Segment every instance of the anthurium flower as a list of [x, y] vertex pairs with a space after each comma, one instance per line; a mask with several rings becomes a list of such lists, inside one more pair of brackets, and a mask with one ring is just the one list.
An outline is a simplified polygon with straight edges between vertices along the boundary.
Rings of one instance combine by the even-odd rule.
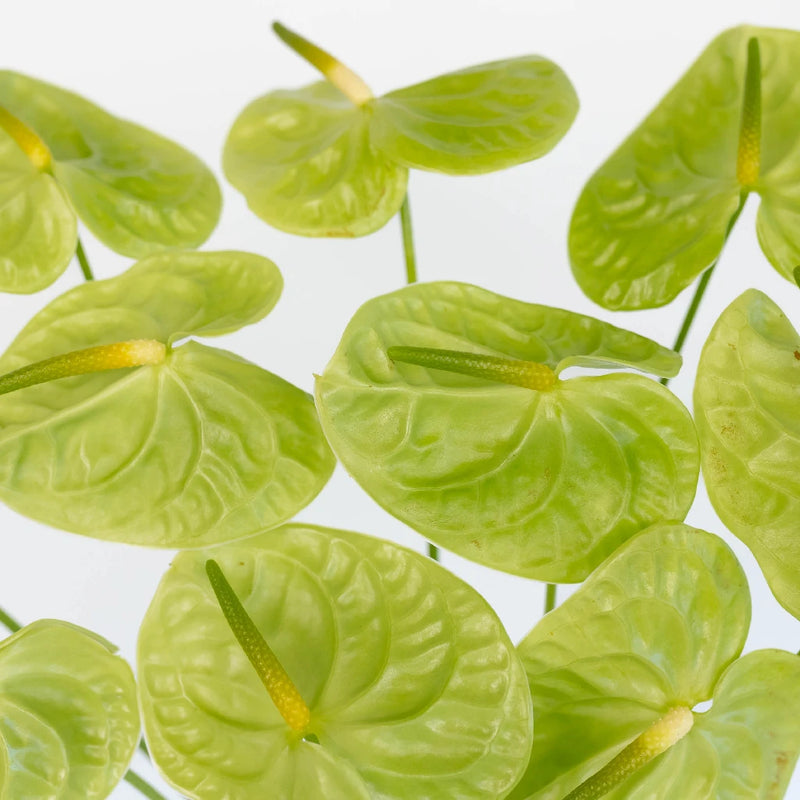
[[703, 473], [710, 500], [723, 523], [752, 550], [776, 598], [791, 613], [800, 618], [800, 429], [800, 335], [778, 306], [763, 293], [751, 289], [734, 301], [721, 315], [704, 346], [699, 363], [694, 392], [694, 406], [702, 457]]
[[116, 648], [99, 636], [75, 625], [55, 620], [40, 620], [23, 628], [0, 643], [0, 799], [19, 800], [23, 798], [47, 798], [51, 800], [102, 800], [110, 794], [125, 773], [139, 740], [140, 725], [134, 677], [128, 663], [114, 654]]
[[361, 78], [321, 49], [276, 22], [275, 31], [291, 47], [321, 71], [328, 80], [296, 90], [276, 90], [250, 103], [235, 121], [224, 147], [223, 166], [227, 178], [245, 197], [251, 209], [266, 222], [285, 231], [308, 236], [361, 236], [381, 228], [400, 208], [406, 193], [408, 166], [459, 175], [485, 173], [528, 161], [548, 153], [567, 131], [577, 113], [578, 101], [571, 83], [559, 67], [541, 56], [527, 56], [484, 64], [448, 74], [376, 98]]
[[286, 521], [316, 496], [333, 471], [334, 459], [323, 437], [311, 396], [267, 371], [228, 352], [185, 338], [222, 335], [262, 319], [274, 306], [283, 286], [279, 269], [267, 258], [240, 252], [176, 252], [150, 256], [113, 279], [82, 284], [54, 300], [29, 322], [0, 360], [0, 446], [0, 499], [18, 511], [55, 527], [103, 539], [165, 547], [198, 546], [247, 536]]
[[114, 116], [77, 95], [50, 84], [11, 71], [0, 71], [0, 291], [31, 293], [50, 285], [64, 270], [77, 249], [77, 216], [108, 248], [135, 259], [166, 249], [197, 247], [207, 239], [218, 221], [222, 200], [215, 178], [199, 159], [176, 144], [137, 125]]
[[696, 434], [689, 413], [671, 392], [654, 380], [630, 373], [566, 376], [568, 367], [631, 368], [664, 377], [678, 373], [680, 356], [650, 340], [584, 315], [509, 299], [467, 284], [441, 282], [413, 285], [367, 302], [356, 312], [329, 364], [316, 382], [317, 407], [328, 441], [352, 476], [385, 509], [435, 543], [482, 564], [524, 576], [556, 582], [578, 582], [632, 534], [661, 519], [683, 519], [693, 501], [699, 468]]
[[611, 309], [637, 309], [661, 306], [671, 301], [701, 273], [715, 263], [748, 195], [755, 192], [761, 199], [757, 221], [758, 239], [766, 256], [779, 273], [790, 280], [800, 259], [800, 194], [797, 189], [800, 172], [800, 95], [794, 91], [800, 66], [800, 32], [744, 26], [725, 31], [713, 41], [655, 109], [591, 177], [577, 203], [570, 226], [569, 249], [574, 275], [588, 297]]
[[235, 544], [179, 554], [162, 580], [143, 621], [138, 642], [139, 689], [148, 750], [165, 779], [184, 795], [199, 800], [411, 800], [499, 800], [507, 795], [525, 769], [532, 740], [531, 700], [522, 666], [497, 616], [476, 591], [429, 559], [387, 542], [354, 533], [293, 524]]
[[[633, 537], [596, 570], [578, 591], [540, 621], [518, 648], [529, 679], [537, 725], [528, 771], [511, 796], [515, 800], [700, 800], [778, 800], [783, 797], [800, 750], [800, 657], [780, 650], [759, 650], [740, 657], [750, 623], [750, 599], [744, 572], [725, 543], [712, 534], [676, 523], [660, 523]], [[697, 704], [710, 702], [710, 708], [700, 711]]]

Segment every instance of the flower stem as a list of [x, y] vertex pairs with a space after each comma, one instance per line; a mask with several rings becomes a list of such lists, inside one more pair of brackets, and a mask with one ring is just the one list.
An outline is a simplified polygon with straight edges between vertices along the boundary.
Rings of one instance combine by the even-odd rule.
[[0, 623], [8, 629], [12, 634], [20, 630], [22, 626], [12, 617], [1, 608], [0, 609]]
[[143, 795], [151, 800], [166, 800], [166, 798], [133, 770], [128, 770], [124, 776], [124, 780], [134, 787]]
[[[409, 198], [407, 191], [399, 211], [406, 271], [406, 285], [416, 283], [418, 279], [416, 265], [416, 260]], [[427, 550], [428, 557], [437, 562], [441, 561], [439, 547], [428, 541]]]
[[[701, 276], [693, 297], [673, 346], [675, 352], [680, 353], [690, 330], [713, 272], [718, 263], [722, 250], [720, 254]], [[723, 248], [729, 237], [732, 230], [744, 207], [749, 193], [747, 189], [742, 189], [739, 204], [728, 224], [723, 242]], [[670, 378], [666, 377], [660, 381], [664, 386], [668, 385]]]
[[558, 584], [548, 583], [546, 589], [544, 612], [546, 614], [555, 609], [556, 605], [557, 585]]
[[400, 213], [403, 246], [405, 258], [407, 284], [411, 284], [417, 282], [416, 259], [413, 238], [413, 233], [409, 200], [407, 192], [406, 194], [399, 213]]
[[80, 239], [81, 238], [77, 238], [76, 255], [85, 280], [90, 281], [94, 280], [94, 276]]

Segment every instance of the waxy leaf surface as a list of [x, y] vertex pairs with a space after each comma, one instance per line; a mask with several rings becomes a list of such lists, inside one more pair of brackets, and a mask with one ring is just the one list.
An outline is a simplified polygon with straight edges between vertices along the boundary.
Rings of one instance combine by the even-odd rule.
[[399, 210], [405, 196], [409, 166], [457, 174], [472, 174], [497, 170], [537, 158], [552, 149], [572, 123], [578, 107], [576, 94], [565, 74], [553, 63], [535, 55], [472, 67], [357, 104], [328, 82], [316, 83], [294, 91], [274, 91], [250, 103], [235, 121], [224, 147], [223, 164], [226, 177], [244, 195], [251, 209], [269, 224], [286, 231], [307, 236], [361, 236], [379, 229]]
[[[47, 83], [9, 71], [0, 71], [0, 105], [21, 120], [41, 138], [53, 155], [52, 174], [68, 195], [80, 218], [102, 242], [117, 252], [137, 258], [168, 248], [190, 248], [198, 246], [208, 238], [218, 220], [221, 204], [219, 188], [212, 174], [199, 159], [176, 144], [133, 123], [117, 118], [77, 95]], [[37, 207], [37, 214], [46, 214], [47, 209]]]
[[431, 80], [389, 93], [375, 101], [371, 132], [376, 148], [406, 166], [457, 174], [474, 174], [504, 169], [542, 156], [554, 147], [570, 127], [578, 110], [578, 97], [564, 72], [552, 62], [539, 56], [528, 56], [484, 64], [440, 76]]
[[369, 138], [369, 111], [354, 104], [332, 85], [322, 82], [294, 91], [275, 91], [256, 100], [243, 111], [234, 124], [225, 146], [223, 163], [226, 176], [236, 188], [244, 194], [251, 209], [269, 224], [288, 232], [309, 236], [358, 236], [370, 233], [383, 226], [399, 210], [406, 192], [407, 170], [374, 149]]
[[0, 291], [19, 293], [35, 292], [51, 284], [63, 271], [73, 257], [77, 240], [77, 223], [68, 199], [63, 190], [50, 174], [39, 172], [12, 138], [0, 129]]
[[0, 643], [0, 799], [5, 800], [101, 800], [109, 795], [125, 772], [139, 740], [139, 719], [134, 676], [126, 662], [113, 654], [114, 648], [98, 636], [77, 626], [54, 620], [41, 620], [25, 627]]
[[[279, 524], [292, 516], [319, 492], [333, 469], [333, 457], [323, 437], [310, 396], [272, 374], [232, 354], [194, 342], [170, 349], [164, 364], [97, 373], [45, 383], [0, 397], [0, 499], [23, 514], [61, 528], [94, 537], [164, 547], [196, 546], [242, 537]], [[283, 282], [277, 269], [269, 260], [242, 252], [161, 254], [143, 260], [118, 278], [81, 285], [52, 302], [29, 323], [0, 360], [0, 374], [69, 351], [105, 343], [151, 338], [170, 344], [183, 337], [220, 335], [261, 319], [276, 303]]]
[[674, 707], [693, 708], [697, 703], [713, 699], [710, 711], [694, 714], [694, 725], [685, 737], [604, 796], [610, 800], [776, 800], [782, 797], [800, 748], [798, 681], [800, 677], [800, 658], [781, 651], [756, 651], [735, 662], [746, 639], [750, 618], [750, 602], [745, 575], [729, 548], [712, 534], [675, 523], [661, 523], [635, 536], [594, 572], [582, 587], [560, 607], [546, 616], [520, 644], [519, 650], [530, 681], [537, 729], [527, 774], [511, 795], [514, 799], [559, 800], [610, 761], [626, 745]]
[[578, 364], [631, 366], [658, 374], [676, 374], [681, 358], [650, 340], [580, 314], [511, 300], [463, 283], [433, 283], [413, 286], [367, 302], [352, 319], [333, 358], [316, 384], [317, 405], [329, 442], [352, 476], [385, 509], [433, 541], [472, 560], [513, 573], [558, 582], [579, 581], [627, 538], [658, 519], [682, 519], [692, 503], [699, 469], [696, 435], [687, 410], [659, 383], [633, 374], [615, 374], [558, 380], [551, 391], [540, 391], [393, 361], [386, 354], [390, 346], [438, 348], [544, 363], [556, 371]]
[[777, 600], [790, 612], [800, 618], [800, 394], [800, 336], [779, 308], [763, 293], [749, 289], [723, 312], [707, 340], [699, 363], [694, 395], [695, 415], [701, 447], [704, 478], [712, 504], [725, 525], [753, 551]]
[[[773, 266], [788, 279], [800, 259], [800, 195], [797, 189], [800, 172], [800, 92], [796, 79], [800, 66], [800, 32], [742, 26], [719, 35], [646, 119], [589, 180], [576, 205], [569, 233], [569, 247], [574, 275], [589, 298], [610, 309], [650, 308], [668, 303], [718, 258], [744, 191], [752, 190], [762, 196], [757, 225], [760, 244]], [[753, 185], [743, 186], [736, 175], [749, 39], [758, 38], [761, 66], [761, 108], [760, 173]]]
[[[494, 612], [475, 591], [428, 559], [386, 542], [353, 533], [290, 524], [260, 537], [208, 551], [180, 553], [161, 583], [140, 630], [138, 657], [141, 702], [149, 752], [167, 780], [189, 798], [304, 800], [314, 796], [331, 800], [399, 800], [409, 798], [480, 800], [504, 797], [523, 772], [532, 740], [529, 690], [518, 658]], [[205, 560], [214, 558], [311, 710], [307, 736], [315, 734], [318, 744], [287, 727], [227, 624], [206, 576]]]

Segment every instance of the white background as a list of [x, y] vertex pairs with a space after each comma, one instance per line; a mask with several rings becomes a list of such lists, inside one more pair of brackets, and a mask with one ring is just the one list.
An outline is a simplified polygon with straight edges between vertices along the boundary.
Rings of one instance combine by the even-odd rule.
[[[226, 198], [221, 223], [204, 249], [244, 249], [271, 257], [283, 271], [286, 289], [277, 309], [263, 322], [217, 342], [311, 391], [313, 373], [323, 370], [349, 317], [364, 300], [401, 286], [404, 275], [398, 220], [368, 238], [341, 241], [302, 239], [270, 229], [248, 211], [242, 198], [223, 182], [219, 166], [222, 143], [235, 116], [253, 98], [275, 88], [292, 88], [317, 79], [317, 74], [271, 35], [270, 23], [277, 18], [333, 52], [364, 77], [376, 94], [467, 65], [534, 52], [552, 58], [568, 73], [580, 97], [581, 109], [572, 130], [551, 154], [536, 162], [490, 176], [462, 178], [412, 172], [410, 193], [421, 279], [455, 279], [475, 283], [514, 297], [592, 314], [671, 345], [690, 297], [686, 292], [669, 307], [657, 311], [611, 314], [585, 300], [571, 276], [566, 257], [566, 232], [572, 207], [585, 180], [720, 30], [743, 22], [800, 29], [800, 4], [789, 0], [643, 2], [639, 0], [451, 0], [305, 0], [204, 2], [68, 0], [1, 2], [0, 51], [4, 66], [68, 87], [113, 112], [169, 136], [200, 155], [217, 172]], [[133, 662], [137, 627], [172, 553], [105, 543], [46, 528], [0, 507], [0, 605], [22, 621], [54, 616], [91, 628], [119, 645], [124, 656]], [[718, 313], [747, 287], [764, 289], [800, 326], [800, 293], [776, 274], [758, 249], [754, 229], [755, 197], [739, 219], [686, 347], [684, 369], [672, 388], [689, 405], [699, 349]], [[777, 647], [795, 651], [800, 647], [800, 624], [775, 602], [750, 554], [717, 521], [701, 488], [688, 522], [723, 535], [747, 568], [753, 596], [753, 626], [746, 648]], [[422, 550], [422, 539], [379, 509], [341, 469], [300, 520], [372, 533]], [[543, 585], [497, 573], [445, 554], [444, 563], [475, 586], [496, 608], [517, 642], [541, 616]], [[26, 321], [50, 299], [82, 281], [75, 263], [52, 288], [31, 297], [0, 295], [0, 346], [5, 347]], [[115, 276], [129, 264], [84, 233], [85, 246], [98, 278]], [[112, 796], [118, 800], [141, 796], [124, 784]], [[151, 778], [151, 768], [137, 754], [135, 767]], [[800, 798], [800, 780], [796, 779], [787, 797]]]

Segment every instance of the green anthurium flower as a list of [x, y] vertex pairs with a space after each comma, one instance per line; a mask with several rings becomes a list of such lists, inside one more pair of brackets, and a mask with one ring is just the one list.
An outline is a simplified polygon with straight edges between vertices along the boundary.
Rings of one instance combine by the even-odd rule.
[[667, 304], [716, 260], [749, 192], [759, 193], [761, 199], [757, 224], [758, 237], [765, 255], [777, 270], [791, 281], [792, 271], [800, 261], [800, 196], [795, 189], [800, 166], [800, 97], [793, 90], [800, 67], [800, 32], [744, 26], [729, 30], [718, 36], [647, 118], [589, 180], [576, 205], [569, 233], [569, 251], [575, 276], [587, 296], [609, 309], [642, 309]]
[[408, 166], [454, 174], [476, 174], [502, 169], [545, 155], [563, 137], [577, 113], [578, 100], [568, 78], [554, 63], [534, 55], [472, 67], [375, 98], [362, 80], [329, 54], [277, 23], [274, 28], [282, 39], [323, 73], [328, 80], [293, 91], [274, 91], [254, 101], [237, 117], [225, 144], [223, 164], [227, 179], [244, 195], [251, 209], [269, 224], [289, 232], [309, 236], [361, 236], [379, 229], [399, 210], [405, 196]]
[[[778, 800], [783, 797], [800, 749], [800, 694], [800, 659], [790, 652], [760, 650], [739, 658], [750, 624], [750, 601], [745, 575], [729, 548], [717, 536], [676, 523], [660, 523], [632, 538], [607, 561], [562, 606], [544, 617], [519, 646], [533, 696], [536, 731], [528, 772], [511, 795], [515, 800], [590, 800], [601, 797], [611, 800]], [[696, 704], [712, 700], [708, 711], [693, 711]]]
[[0, 412], [0, 499], [22, 513], [54, 526], [98, 538], [164, 547], [194, 546], [236, 539], [282, 523], [314, 498], [330, 476], [335, 462], [322, 434], [311, 396], [276, 376], [232, 354], [191, 341], [176, 345], [184, 337], [220, 335], [261, 319], [276, 303], [282, 287], [281, 275], [271, 261], [248, 253], [164, 253], [144, 259], [118, 278], [80, 285], [53, 301], [26, 326], [0, 360]]
[[200, 800], [253, 800], [269, 797], [278, 800], [403, 800], [407, 798], [489, 800], [505, 797], [525, 769], [532, 739], [530, 695], [519, 660], [494, 612], [474, 590], [427, 558], [392, 544], [358, 534], [290, 524], [268, 534], [224, 547], [180, 553], [161, 583], [141, 626], [138, 648], [140, 698], [149, 753], [167, 781], [185, 795]]
[[56, 620], [39, 620], [0, 642], [0, 800], [101, 800], [109, 795], [123, 776], [137, 746], [140, 728], [134, 676], [126, 662], [114, 654], [115, 648], [100, 637], [80, 627]]
[[763, 293], [750, 289], [733, 302], [721, 315], [702, 350], [694, 391], [694, 405], [702, 456], [703, 473], [711, 502], [724, 524], [753, 551], [776, 598], [791, 613], [800, 618], [800, 551], [798, 545], [800, 518], [800, 336], [779, 308]]
[[204, 243], [217, 223], [221, 206], [221, 195], [215, 178], [200, 160], [176, 144], [141, 127], [111, 115], [77, 95], [41, 81], [9, 71], [0, 71], [0, 274], [0, 291], [34, 292], [52, 283], [63, 271], [75, 253], [77, 241], [76, 214], [99, 239], [116, 252], [138, 258], [164, 249], [191, 248]]
[[699, 469], [696, 435], [687, 409], [661, 384], [633, 373], [560, 378], [563, 369], [574, 366], [630, 367], [664, 376], [678, 373], [680, 356], [648, 339], [582, 315], [504, 298], [476, 287], [452, 282], [414, 285], [365, 303], [351, 320], [335, 354], [316, 384], [317, 405], [328, 440], [350, 473], [381, 506], [432, 541], [474, 561], [516, 574], [557, 582], [579, 581], [633, 533], [662, 518], [683, 519], [692, 503]]

